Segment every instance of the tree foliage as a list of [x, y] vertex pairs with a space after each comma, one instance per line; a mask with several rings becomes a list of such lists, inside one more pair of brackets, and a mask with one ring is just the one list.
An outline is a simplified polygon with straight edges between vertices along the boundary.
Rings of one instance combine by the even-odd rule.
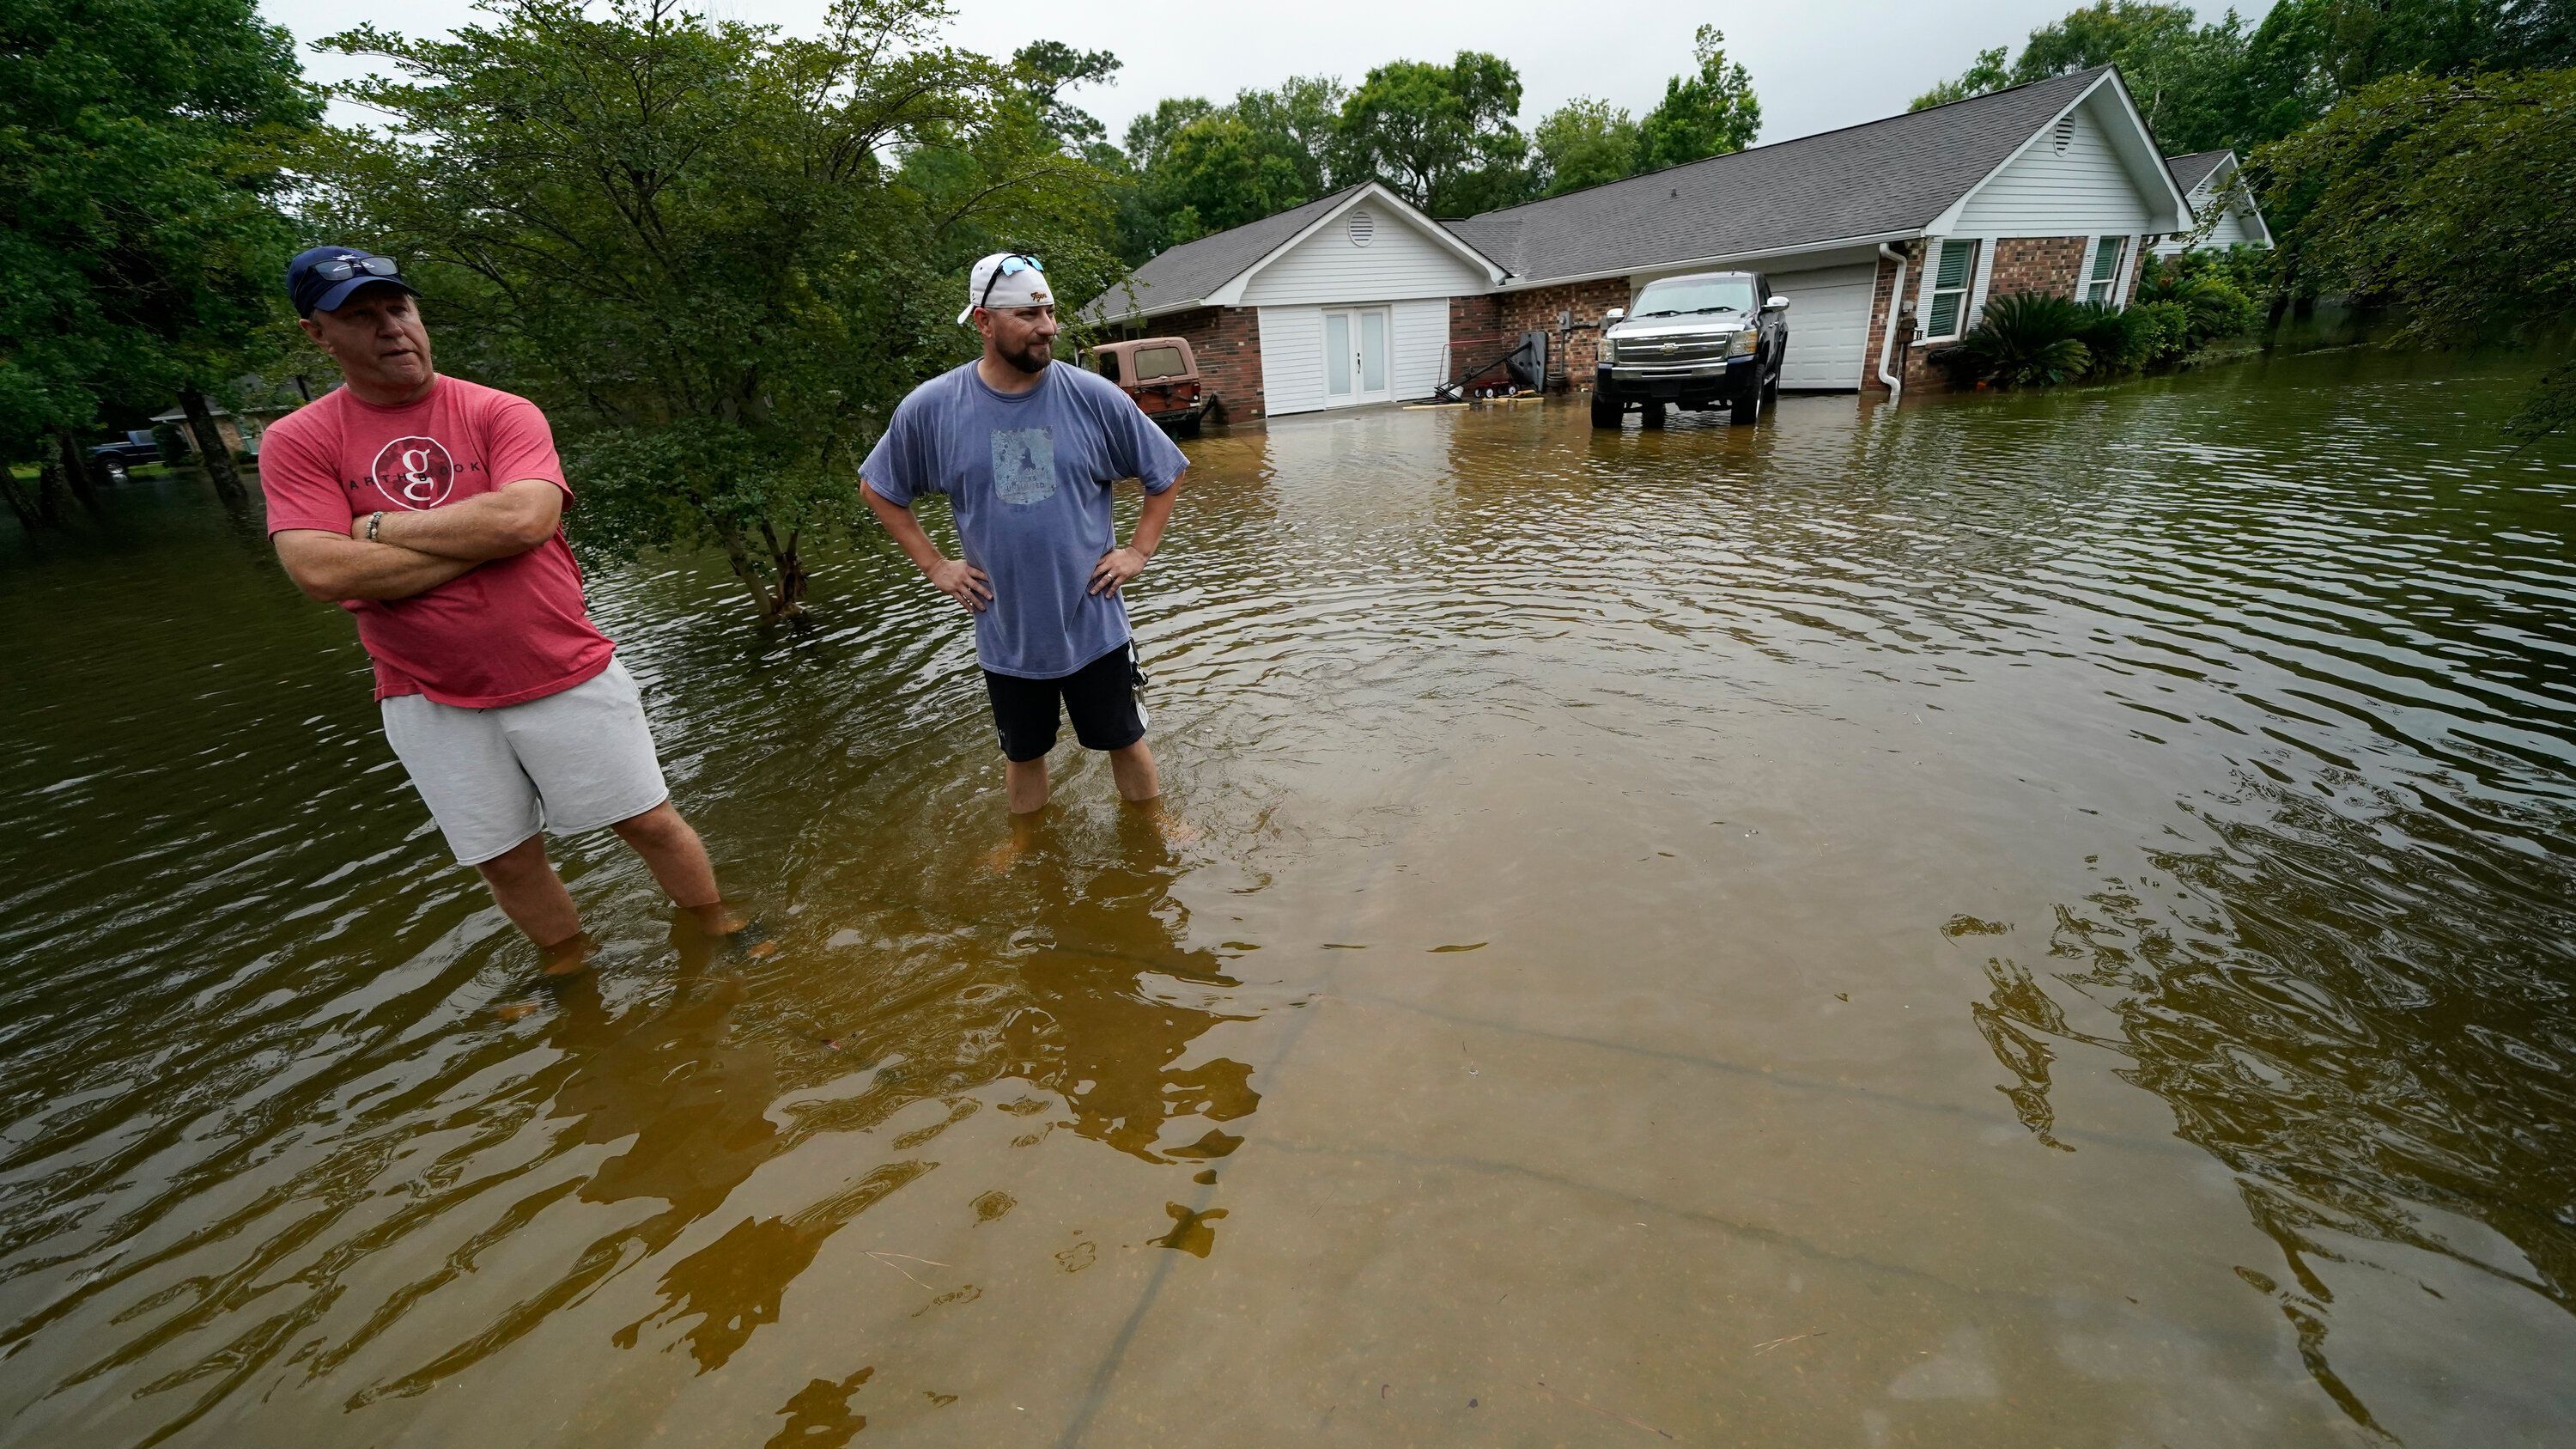
[[1115, 247], [1129, 265], [1140, 264], [1165, 248], [1312, 200], [1332, 188], [1336, 129], [1346, 91], [1336, 79], [1293, 76], [1273, 90], [1245, 89], [1223, 107], [1198, 97], [1168, 98], [1129, 125], [1124, 153], [1106, 164], [1121, 177]]
[[1663, 100], [1640, 122], [1641, 140], [1640, 169], [1657, 169], [1743, 149], [1753, 143], [1760, 130], [1760, 106], [1748, 72], [1741, 64], [1728, 60], [1723, 50], [1723, 35], [1714, 25], [1701, 25], [1695, 34], [1695, 72], [1669, 79]]
[[1522, 94], [1518, 72], [1508, 62], [1486, 52], [1460, 51], [1448, 65], [1400, 60], [1373, 69], [1344, 104], [1336, 130], [1339, 153], [1350, 175], [1376, 175], [1417, 206], [1443, 216], [1463, 215], [1527, 199], [1535, 190], [1526, 140], [1515, 124]]
[[442, 356], [460, 371], [531, 396], [553, 417], [583, 497], [575, 540], [592, 552], [707, 543], [721, 548], [765, 618], [797, 612], [805, 586], [802, 541], [853, 516], [856, 464], [905, 390], [972, 351], [953, 314], [970, 259], [999, 245], [1040, 252], [1065, 295], [1089, 295], [1111, 278], [1103, 177], [1064, 149], [1069, 123], [1028, 64], [1008, 68], [939, 43], [936, 0], [837, 0], [817, 38], [682, 13], [666, 0], [498, 0], [450, 39], [409, 39], [365, 26], [332, 38], [332, 49], [390, 60], [397, 75], [359, 83], [352, 95], [390, 120], [384, 132], [339, 132], [314, 164], [319, 216], [344, 236], [399, 256], [419, 277]]
[[2250, 29], [2232, 9], [2204, 25], [2187, 6], [2146, 0], [2098, 0], [2034, 31], [2009, 65], [2003, 48], [1981, 52], [1968, 71], [1916, 98], [1914, 110], [2102, 64], [2116, 64], [2159, 142], [2172, 154], [2230, 147], [2241, 152], [2289, 134], [2325, 115], [2345, 97], [2385, 77], [2407, 71], [2454, 76], [2489, 69], [2576, 66], [2576, 4], [2566, 0], [2280, 0]]
[[215, 389], [253, 363], [263, 343], [277, 347], [284, 313], [280, 282], [294, 233], [277, 204], [287, 185], [282, 149], [316, 120], [318, 99], [302, 82], [285, 31], [262, 23], [249, 0], [134, 0], [109, 7], [81, 0], [18, 0], [0, 9], [0, 463], [40, 457], [76, 488], [87, 484], [76, 435], [110, 415], [152, 412], [185, 390]]
[[1621, 179], [1638, 171], [1642, 149], [1640, 128], [1626, 110], [1599, 99], [1578, 96], [1541, 120], [1534, 130], [1534, 144], [1544, 193], [1551, 196], [1593, 185]]
[[[2558, 331], [2576, 317], [2576, 258], [2566, 246], [2567, 219], [2576, 215], [2576, 69], [2464, 76], [2399, 75], [2367, 86], [2340, 103], [2316, 123], [2257, 152], [2249, 167], [2269, 176], [2273, 189], [2303, 197], [2303, 219], [2281, 239], [2309, 283], [2371, 301], [2403, 304], [2394, 342], [2449, 346]], [[2554, 431], [2576, 414], [2576, 376], [2561, 367], [2514, 425], [2523, 432]]]

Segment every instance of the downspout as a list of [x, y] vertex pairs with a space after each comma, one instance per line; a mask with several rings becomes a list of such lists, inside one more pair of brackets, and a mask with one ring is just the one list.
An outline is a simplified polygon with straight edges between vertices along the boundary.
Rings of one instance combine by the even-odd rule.
[[1901, 379], [1890, 371], [1894, 339], [1903, 304], [1908, 256], [1882, 242], [1877, 249], [1880, 257], [1895, 261], [1897, 265], [1890, 297], [1890, 309], [1883, 328], [1881, 356], [1878, 361], [1877, 377], [1889, 390], [1891, 402], [1901, 396], [1902, 386]]

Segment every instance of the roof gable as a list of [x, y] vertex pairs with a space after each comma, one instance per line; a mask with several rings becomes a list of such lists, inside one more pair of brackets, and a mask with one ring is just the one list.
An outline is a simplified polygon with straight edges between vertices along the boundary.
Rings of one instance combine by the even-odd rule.
[[1498, 264], [1381, 183], [1370, 181], [1346, 187], [1298, 207], [1166, 250], [1082, 310], [1094, 322], [1146, 317], [1203, 305], [1231, 305], [1240, 301], [1246, 284], [1263, 269], [1363, 200], [1382, 206], [1395, 218], [1485, 274], [1490, 284], [1499, 284], [1506, 273]]
[[2109, 73], [2098, 67], [1916, 112], [1688, 163], [1449, 224], [1454, 231], [1528, 283], [1612, 275], [1706, 258], [1751, 256], [1918, 233], [1981, 183]]
[[2234, 162], [2233, 150], [2221, 149], [2166, 158], [2166, 166], [2175, 186], [2187, 195], [2207, 180], [2224, 164]]
[[[2132, 216], [2122, 223], [2122, 230], [2133, 224], [2146, 231], [2173, 231], [2189, 225], [2192, 209], [2171, 176], [2115, 67], [2106, 66], [2079, 73], [2094, 79], [2041, 128], [2027, 137], [2015, 152], [1929, 224], [1928, 231], [1945, 234], [1952, 232], [1983, 192], [2001, 182], [2025, 156], [2033, 154], [2046, 137], [2051, 145], [2064, 136], [2069, 120], [2091, 122], [2108, 154], [2108, 162], [2133, 190], [2133, 199], [2146, 207], [2144, 218]], [[2098, 222], [2084, 229], [2099, 230]]]

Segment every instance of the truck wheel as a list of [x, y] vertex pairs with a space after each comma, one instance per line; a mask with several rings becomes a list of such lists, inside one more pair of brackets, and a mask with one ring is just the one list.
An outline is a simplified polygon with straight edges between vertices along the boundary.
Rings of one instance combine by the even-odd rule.
[[1780, 371], [1775, 368], [1766, 381], [1763, 390], [1761, 404], [1765, 409], [1775, 409], [1778, 403], [1780, 384]]
[[1666, 404], [1662, 399], [1648, 398], [1641, 402], [1641, 419], [1644, 427], [1651, 429], [1659, 429], [1664, 426], [1666, 419]]
[[1196, 439], [1201, 435], [1201, 431], [1203, 415], [1193, 415], [1177, 426], [1176, 430], [1178, 437]]
[[1590, 405], [1592, 425], [1597, 429], [1619, 429], [1623, 424], [1623, 410], [1617, 401], [1596, 390], [1592, 396]]
[[1753, 424], [1757, 419], [1762, 397], [1761, 389], [1748, 388], [1730, 401], [1730, 423], [1737, 425]]

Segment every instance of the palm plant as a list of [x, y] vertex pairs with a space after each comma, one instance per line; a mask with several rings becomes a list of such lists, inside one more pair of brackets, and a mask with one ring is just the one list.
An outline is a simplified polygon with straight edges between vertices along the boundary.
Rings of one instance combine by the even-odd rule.
[[1963, 336], [1955, 352], [1970, 371], [2000, 387], [2049, 386], [2081, 376], [2092, 363], [2092, 354], [2081, 337], [2087, 319], [2082, 309], [2065, 297], [2039, 292], [2018, 292], [1993, 298], [1986, 304], [1981, 321]]

